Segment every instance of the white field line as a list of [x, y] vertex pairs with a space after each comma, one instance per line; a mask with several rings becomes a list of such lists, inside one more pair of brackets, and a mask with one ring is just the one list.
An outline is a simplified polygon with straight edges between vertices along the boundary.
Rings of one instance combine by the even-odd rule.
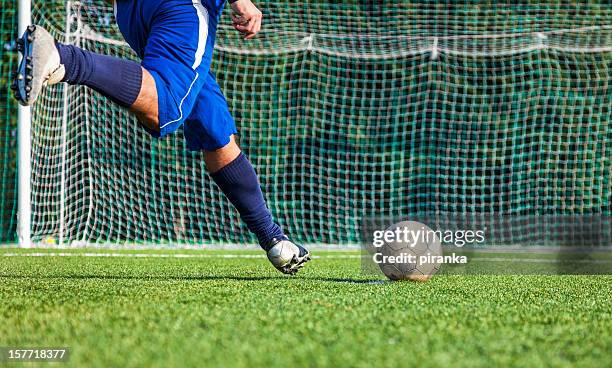
[[[265, 254], [190, 254], [178, 253], [166, 254], [144, 253], [71, 253], [65, 253], [45, 252], [43, 253], [6, 253], [0, 254], [4, 257], [115, 257], [138, 258], [242, 258], [266, 258]], [[315, 256], [312, 258], [335, 258], [339, 259], [346, 258], [359, 258], [359, 255], [330, 255], [326, 256]]]
[[[140, 258], [225, 258], [256, 259], [265, 258], [264, 254], [190, 254], [180, 253], [166, 254], [144, 253], [102, 253], [71, 253], [65, 252], [61, 253], [57, 252], [42, 252], [38, 253], [1, 253], [1, 257], [99, 257]], [[537, 258], [523, 258], [483, 257], [468, 257], [468, 261], [487, 262], [513, 262], [536, 263], [563, 263], [567, 262], [578, 263], [612, 263], [612, 260], [590, 260], [586, 259], [578, 260], [568, 260]], [[362, 255], [335, 255], [313, 256], [316, 259], [360, 259]]]

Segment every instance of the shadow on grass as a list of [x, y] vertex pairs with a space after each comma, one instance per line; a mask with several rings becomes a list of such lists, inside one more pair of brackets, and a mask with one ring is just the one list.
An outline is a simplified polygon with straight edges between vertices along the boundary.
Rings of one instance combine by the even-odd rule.
[[282, 281], [293, 280], [315, 281], [339, 283], [362, 284], [378, 284], [388, 282], [384, 280], [360, 279], [323, 277], [311, 277], [271, 276], [235, 276], [213, 275], [184, 276], [180, 277], [174, 276], [164, 276], [154, 275], [150, 276], [142, 275], [12, 275], [2, 274], [0, 279], [31, 279], [68, 280], [130, 280], [153, 281], [214, 281], [218, 280], [239, 281], [263, 281], [278, 280]]
[[391, 281], [387, 280], [365, 279], [361, 279], [339, 278], [328, 278], [316, 277], [314, 278], [304, 278], [310, 280], [311, 280], [331, 282], [341, 283], [360, 284], [381, 284], [388, 283]]

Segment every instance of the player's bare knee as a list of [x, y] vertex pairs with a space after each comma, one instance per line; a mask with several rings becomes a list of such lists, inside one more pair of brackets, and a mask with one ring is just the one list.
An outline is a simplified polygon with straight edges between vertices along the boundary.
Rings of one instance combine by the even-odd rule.
[[148, 112], [135, 112], [136, 117], [137, 116], [138, 120], [142, 125], [148, 129], [157, 133], [159, 133], [160, 129], [159, 128], [159, 119], [157, 114], [156, 113]]

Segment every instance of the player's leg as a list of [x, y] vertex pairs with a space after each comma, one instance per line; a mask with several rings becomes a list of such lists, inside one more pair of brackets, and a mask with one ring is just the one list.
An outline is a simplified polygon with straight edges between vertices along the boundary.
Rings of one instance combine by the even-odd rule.
[[274, 239], [280, 239], [286, 236], [278, 225], [273, 221], [271, 213], [266, 204], [257, 175], [252, 165], [244, 153], [242, 153], [232, 135], [228, 144], [218, 149], [205, 152], [205, 161], [210, 175], [238, 211], [251, 232], [256, 235], [259, 243], [265, 250], [269, 249]]
[[139, 121], [147, 128], [152, 131], [159, 132], [157, 87], [151, 73], [138, 63], [133, 61], [110, 56], [97, 54], [72, 45], [56, 44], [60, 57], [60, 62], [64, 67], [66, 72], [62, 81], [72, 85], [85, 85], [99, 92], [121, 106], [127, 108], [138, 117]]
[[185, 123], [184, 133], [190, 150], [205, 150], [205, 162], [212, 178], [237, 210], [250, 231], [255, 234], [261, 247], [266, 250], [271, 263], [282, 272], [293, 274], [311, 258], [307, 249], [293, 242], [284, 234], [279, 225], [275, 223], [265, 200], [256, 171], [244, 153], [242, 153], [235, 140], [236, 126], [228, 108], [227, 103], [212, 73], [209, 74], [191, 114]]
[[240, 214], [242, 220], [246, 223], [249, 230], [256, 235], [261, 246], [267, 253], [269, 259], [274, 266], [283, 273], [294, 274], [310, 259], [310, 254], [306, 248], [293, 242], [284, 234], [279, 225], [273, 222], [272, 215], [265, 201], [257, 175], [252, 165], [244, 153], [242, 153], [232, 135], [228, 144], [216, 150], [205, 152], [205, 161], [211, 176]]

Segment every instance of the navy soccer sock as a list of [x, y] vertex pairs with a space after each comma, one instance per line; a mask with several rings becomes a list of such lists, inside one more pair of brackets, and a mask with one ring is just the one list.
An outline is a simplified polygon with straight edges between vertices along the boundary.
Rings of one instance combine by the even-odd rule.
[[272, 221], [272, 217], [264, 199], [256, 173], [253, 167], [245, 155], [242, 152], [236, 159], [218, 171], [210, 174], [220, 188], [239, 212], [242, 220], [246, 223], [249, 230], [257, 236], [260, 245], [265, 249], [268, 247], [272, 239], [284, 236], [283, 232], [277, 224]]
[[94, 53], [75, 46], [56, 43], [60, 56], [60, 62], [64, 65], [66, 72], [63, 81], [72, 84], [86, 85], [101, 93], [120, 105], [124, 107], [130, 107], [135, 101], [140, 91], [142, 83], [142, 68], [137, 62]]

